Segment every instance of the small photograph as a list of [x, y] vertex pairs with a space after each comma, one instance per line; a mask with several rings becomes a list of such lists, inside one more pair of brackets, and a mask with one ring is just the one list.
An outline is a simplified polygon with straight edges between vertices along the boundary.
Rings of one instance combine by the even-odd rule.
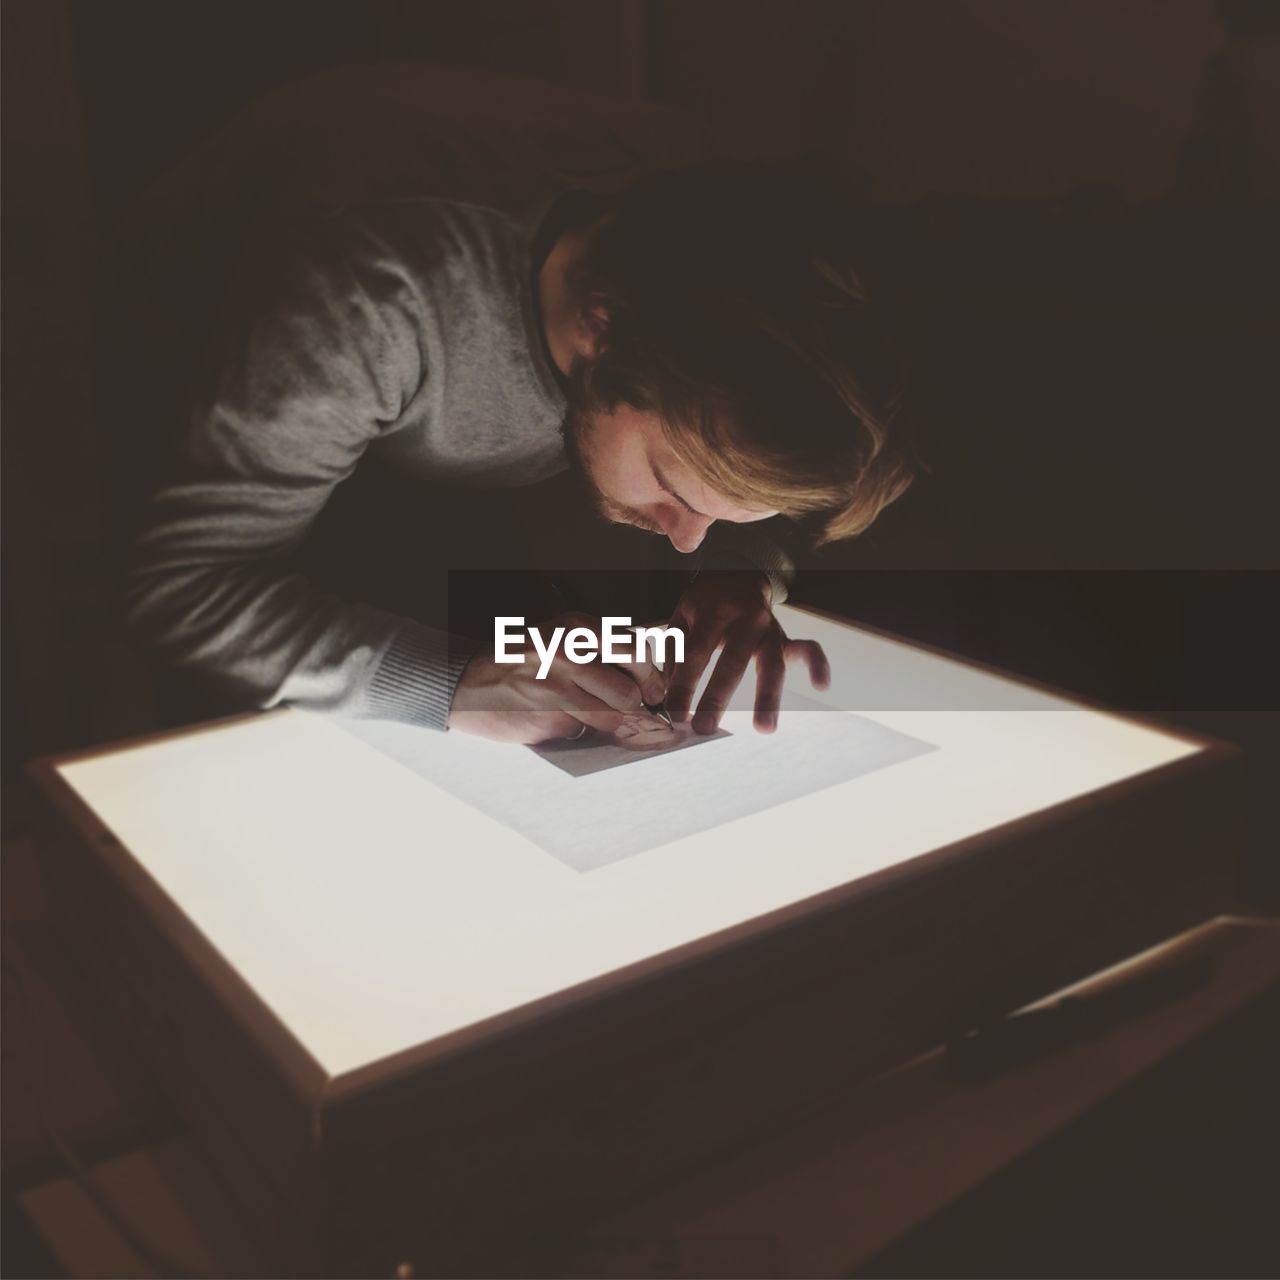
[[627, 718], [615, 733], [609, 734], [588, 729], [582, 737], [548, 742], [529, 748], [537, 755], [572, 777], [582, 777], [712, 742], [731, 735], [722, 728], [711, 734], [696, 734], [689, 722], [667, 725], [645, 715]]

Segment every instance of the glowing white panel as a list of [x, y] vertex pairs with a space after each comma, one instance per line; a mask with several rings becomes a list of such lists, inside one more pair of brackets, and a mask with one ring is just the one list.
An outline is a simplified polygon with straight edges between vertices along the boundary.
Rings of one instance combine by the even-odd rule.
[[[323, 717], [286, 711], [65, 763], [59, 771], [144, 868], [329, 1074], [334, 1078], [440, 1036], [1002, 824], [1192, 754], [1201, 748], [1179, 737], [1080, 706], [929, 653], [794, 609], [783, 609], [785, 627], [823, 642], [833, 663], [833, 688], [821, 698], [900, 738], [927, 745], [872, 770], [594, 868], [584, 874], [483, 809], [430, 780], [431, 758], [455, 748], [493, 783], [550, 765], [530, 751], [400, 726], [378, 728], [382, 750]], [[797, 716], [832, 712], [787, 714], [766, 747], [785, 774], [804, 729]], [[683, 771], [709, 768], [729, 739], [666, 757]], [[648, 781], [657, 760], [611, 773], [633, 776], [647, 806], [664, 804], [663, 788]], [[730, 711], [725, 728], [758, 750], [745, 712]], [[593, 780], [565, 778], [563, 821], [572, 823], [571, 788]], [[392, 746], [411, 767], [388, 757]]]

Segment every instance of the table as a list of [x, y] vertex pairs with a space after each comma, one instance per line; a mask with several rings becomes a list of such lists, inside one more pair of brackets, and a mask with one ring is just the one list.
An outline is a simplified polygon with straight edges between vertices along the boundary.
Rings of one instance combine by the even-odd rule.
[[[1137, 977], [1207, 960], [1206, 977], [1174, 999], [1156, 1002], [1107, 1029], [980, 1081], [962, 1082], [947, 1068], [945, 1050], [931, 1051], [824, 1105], [786, 1131], [672, 1186], [660, 1197], [637, 1204], [509, 1266], [504, 1274], [707, 1277], [816, 1277], [843, 1275], [1040, 1144], [1280, 982], [1280, 920], [1221, 917], [1039, 1003], [1046, 1006], [1067, 993], [1085, 997], [1118, 989]], [[113, 1201], [150, 1240], [196, 1275], [261, 1275], [265, 1271], [223, 1190], [188, 1138], [109, 1161], [94, 1171]], [[157, 1274], [120, 1239], [117, 1229], [64, 1178], [34, 1189], [23, 1196], [23, 1207], [72, 1277]]]
[[[532, 1232], [575, 1227], [740, 1146], [843, 1087], [1216, 914], [1227, 899], [1234, 817], [1232, 749], [1122, 717], [839, 620], [785, 608], [787, 631], [821, 640], [833, 662], [834, 683], [763, 745], [734, 710], [725, 718], [732, 737], [602, 775], [566, 776], [533, 753], [396, 726], [346, 726], [298, 711], [276, 712], [40, 764], [33, 774], [44, 802], [45, 842], [77, 938], [148, 1061], [189, 1116], [193, 1133], [279, 1247], [282, 1272], [382, 1271], [409, 1257], [422, 1274], [482, 1268]], [[806, 760], [778, 795], [763, 772], [736, 809], [677, 830], [652, 824], [619, 855], [584, 863], [557, 845], [558, 832], [501, 809], [500, 798], [520, 786], [586, 813], [602, 791], [629, 837], [664, 796], [700, 772], [728, 789], [744, 769], [760, 769], [766, 745], [779, 762]], [[848, 775], [806, 787], [835, 757]]]

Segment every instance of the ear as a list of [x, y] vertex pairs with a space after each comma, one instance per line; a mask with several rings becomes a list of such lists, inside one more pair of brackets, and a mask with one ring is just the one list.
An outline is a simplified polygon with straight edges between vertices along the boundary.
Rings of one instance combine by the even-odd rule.
[[580, 312], [575, 332], [574, 347], [576, 355], [588, 361], [596, 359], [605, 349], [609, 324], [609, 314], [602, 300], [594, 297], [591, 302]]

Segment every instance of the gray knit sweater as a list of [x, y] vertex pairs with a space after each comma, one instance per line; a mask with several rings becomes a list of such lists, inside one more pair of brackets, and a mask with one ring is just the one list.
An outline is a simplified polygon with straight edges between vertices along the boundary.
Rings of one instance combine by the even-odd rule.
[[[133, 557], [126, 602], [137, 631], [169, 662], [214, 674], [248, 706], [294, 705], [444, 728], [454, 690], [471, 651], [466, 644], [420, 623], [324, 594], [290, 567], [290, 560], [337, 485], [368, 455], [434, 483], [500, 488], [535, 483], [566, 467], [560, 427], [566, 405], [544, 348], [533, 285], [532, 245], [549, 200], [545, 191], [521, 206], [421, 198], [316, 212], [276, 222], [242, 255], [212, 375], [192, 406], [180, 472], [155, 498]], [[790, 568], [780, 550], [747, 527], [716, 526], [708, 559], [725, 565], [755, 563], [770, 573], [778, 597]]]

